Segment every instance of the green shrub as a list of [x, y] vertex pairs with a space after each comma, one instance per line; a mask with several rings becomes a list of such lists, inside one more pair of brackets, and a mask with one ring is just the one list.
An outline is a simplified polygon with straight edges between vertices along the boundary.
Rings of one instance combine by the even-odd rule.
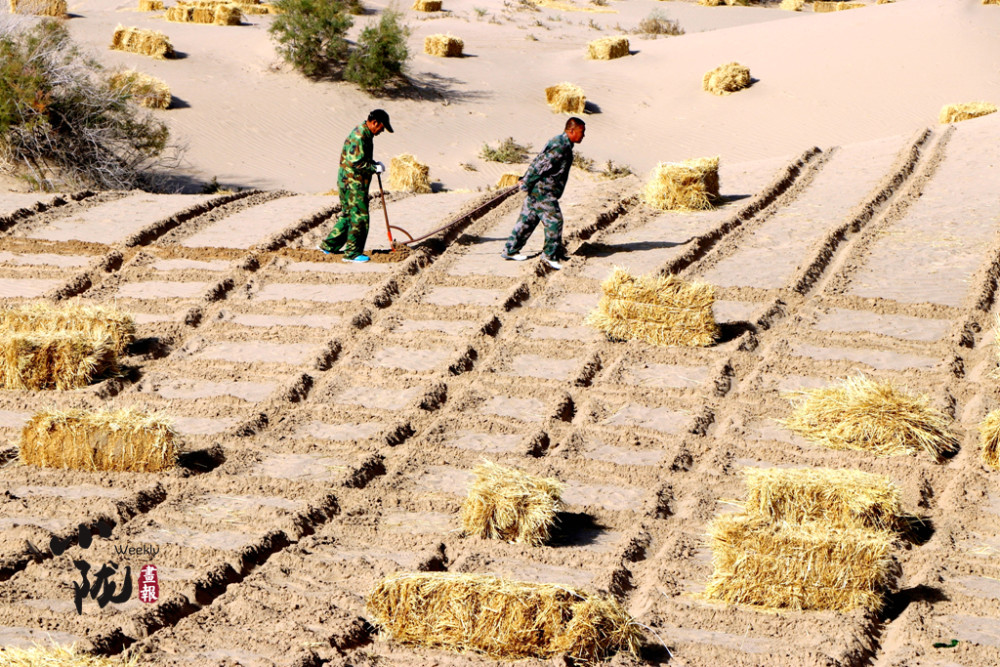
[[274, 5], [279, 11], [269, 30], [272, 38], [277, 44], [276, 50], [285, 60], [307, 76], [318, 76], [327, 74], [343, 65], [348, 51], [348, 44], [345, 35], [354, 22], [349, 13], [352, 3], [344, 0], [277, 0]]
[[510, 164], [515, 163], [524, 163], [527, 159], [530, 145], [522, 145], [517, 143], [511, 136], [501, 141], [497, 148], [492, 148], [487, 144], [483, 146], [479, 156], [485, 160]]
[[410, 29], [402, 23], [402, 14], [394, 9], [385, 9], [377, 23], [365, 27], [361, 33], [355, 48], [351, 51], [344, 74], [344, 78], [359, 85], [364, 89], [370, 91], [383, 88], [390, 80], [402, 77], [404, 67], [409, 56], [406, 41]]
[[0, 169], [23, 176], [46, 190], [66, 185], [105, 188], [127, 188], [147, 186], [152, 170], [164, 164], [163, 154], [167, 146], [168, 128], [148, 112], [129, 102], [129, 93], [112, 89], [96, 60], [84, 55], [72, 41], [66, 28], [52, 19], [39, 22], [9, 21], [0, 23]]

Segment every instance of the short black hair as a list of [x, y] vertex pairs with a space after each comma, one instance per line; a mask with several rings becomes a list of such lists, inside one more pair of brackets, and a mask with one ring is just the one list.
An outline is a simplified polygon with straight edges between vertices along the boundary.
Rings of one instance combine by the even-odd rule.
[[586, 124], [583, 120], [577, 117], [570, 117], [566, 122], [564, 130], [568, 130], [575, 127], [581, 127], [585, 128]]

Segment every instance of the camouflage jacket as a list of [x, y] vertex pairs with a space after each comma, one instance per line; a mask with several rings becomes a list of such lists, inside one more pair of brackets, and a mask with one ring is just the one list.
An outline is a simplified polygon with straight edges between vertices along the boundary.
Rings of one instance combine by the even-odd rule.
[[562, 195], [566, 185], [573, 159], [573, 144], [565, 133], [561, 133], [548, 142], [542, 151], [535, 157], [522, 179], [523, 183], [522, 189], [535, 194], [542, 194], [558, 198]]
[[343, 146], [338, 173], [338, 187], [342, 189], [346, 186], [359, 185], [367, 189], [375, 170], [375, 165], [373, 159], [373, 134], [368, 128], [366, 124], [362, 123], [353, 130], [347, 138]]

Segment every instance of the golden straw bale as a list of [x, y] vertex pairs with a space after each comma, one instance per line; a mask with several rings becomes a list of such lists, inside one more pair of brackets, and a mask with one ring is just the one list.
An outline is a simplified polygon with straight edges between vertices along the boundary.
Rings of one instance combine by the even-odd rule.
[[779, 468], [745, 468], [744, 473], [747, 490], [746, 513], [749, 517], [765, 520], [769, 523], [785, 522], [798, 523], [814, 521], [840, 528], [880, 531], [895, 531], [903, 528], [899, 487], [885, 476], [853, 470], [814, 468], [789, 469]]
[[164, 17], [166, 20], [174, 22], [192, 22], [195, 7], [183, 3], [179, 3], [167, 8]]
[[540, 545], [547, 541], [561, 505], [560, 497], [564, 486], [558, 480], [532, 476], [518, 470], [497, 465], [490, 462], [483, 462], [474, 469], [475, 480], [461, 509], [462, 526], [466, 534], [489, 539], [498, 539], [510, 542]]
[[191, 22], [201, 24], [211, 24], [215, 22], [215, 7], [209, 6], [195, 6], [190, 16], [191, 18]]
[[716, 518], [708, 528], [712, 552], [713, 574], [703, 594], [707, 598], [733, 604], [746, 604], [772, 609], [848, 611], [857, 607], [877, 611], [883, 606], [885, 593], [895, 580], [895, 567], [890, 555], [891, 533], [835, 528], [825, 524], [769, 524], [740, 515], [724, 515]]
[[914, 454], [922, 450], [939, 460], [958, 449], [958, 440], [950, 429], [950, 419], [931, 406], [928, 397], [910, 394], [888, 382], [877, 382], [862, 375], [857, 375], [831, 387], [792, 393], [794, 408], [791, 416], [780, 423], [815, 443], [835, 449], [850, 449], [867, 451], [880, 456]]
[[267, 4], [260, 3], [258, 4], [241, 4], [240, 9], [244, 15], [265, 15], [273, 12], [271, 6]]
[[583, 89], [576, 85], [568, 82], [565, 82], [545, 88], [546, 102], [555, 113], [580, 114], [584, 113], [586, 103], [586, 99]]
[[174, 56], [174, 50], [166, 35], [158, 31], [128, 27], [118, 25], [115, 30], [110, 48], [114, 50], [120, 50], [150, 56], [157, 59], [162, 59]]
[[627, 37], [621, 36], [611, 36], [602, 38], [589, 42], [588, 46], [587, 59], [610, 60], [630, 55], [630, 45]]
[[522, 174], [518, 172], [504, 172], [501, 176], [497, 184], [498, 189], [518, 185], [520, 179]]
[[68, 9], [66, 0], [10, 0], [10, 12], [13, 14], [24, 14], [62, 18], [66, 16]]
[[654, 169], [644, 189], [644, 201], [651, 207], [661, 210], [701, 210], [713, 208], [713, 202], [720, 197], [719, 166], [719, 157], [692, 159], [678, 163], [659, 163]]
[[43, 302], [36, 302], [15, 308], [0, 310], [0, 333], [13, 332], [29, 333], [64, 332], [76, 332], [95, 335], [106, 335], [110, 337], [113, 350], [116, 355], [123, 355], [134, 340], [136, 326], [132, 315], [113, 306], [86, 305], [79, 302], [56, 306]]
[[993, 469], [1000, 469], [1000, 410], [995, 410], [987, 415], [979, 425], [981, 452], [981, 456], [984, 462]]
[[0, 655], [0, 664], [4, 667], [134, 667], [138, 662], [139, 654], [135, 653], [130, 657], [126, 658], [120, 656], [108, 657], [86, 653], [77, 653], [75, 645], [55, 645], [48, 647], [36, 645], [29, 648], [21, 648], [11, 645], [6, 645]]
[[395, 191], [405, 192], [428, 193], [432, 191], [429, 179], [429, 167], [418, 162], [412, 154], [404, 153], [391, 159], [389, 170], [389, 188]]
[[971, 103], [965, 103], [945, 105], [941, 110], [939, 116], [940, 123], [953, 123], [983, 116], [994, 113], [998, 110], [997, 106], [991, 103], [985, 102], [973, 102]]
[[815, 0], [813, 4], [813, 12], [826, 13], [840, 11], [864, 7], [865, 3], [853, 2], [849, 2], [826, 0]]
[[436, 34], [426, 36], [424, 42], [424, 53], [439, 57], [458, 57], [462, 55], [464, 46], [463, 40], [449, 34]]
[[36, 413], [23, 428], [20, 443], [20, 456], [24, 463], [43, 467], [101, 471], [154, 472], [175, 466], [177, 434], [170, 419], [159, 413], [146, 413], [129, 408], [115, 411], [103, 410], [92, 412], [77, 409], [64, 411], [47, 410]]
[[801, 11], [805, 3], [804, 0], [782, 0], [779, 8], [783, 10], [794, 11]]
[[515, 660], [533, 657], [546, 658], [564, 654], [586, 664], [603, 659], [618, 651], [637, 655], [641, 633], [638, 626], [617, 601], [568, 586], [511, 581], [489, 575], [457, 573], [400, 573], [382, 579], [368, 597], [367, 608], [375, 624], [397, 641], [459, 651], [475, 651], [499, 660]]
[[164, 4], [163, 0], [139, 0], [138, 10], [143, 12], [162, 11], [164, 10]]
[[88, 385], [94, 378], [115, 365], [116, 360], [111, 338], [106, 335], [69, 331], [41, 331], [37, 332], [0, 332], [0, 383], [4, 389], [57, 390], [77, 389]]
[[[172, 98], [169, 86], [162, 79], [130, 69], [113, 73], [109, 79], [109, 84], [113, 89], [124, 91], [135, 101], [142, 106], [150, 108], [166, 109], [170, 106]], [[119, 350], [119, 354], [123, 351]]]
[[603, 294], [596, 309], [588, 315], [586, 323], [602, 331], [612, 340], [641, 340], [657, 346], [710, 346], [718, 339], [720, 332], [712, 311], [715, 298], [713, 285], [684, 281], [674, 276], [659, 276], [651, 275], [635, 277], [620, 267], [614, 267], [612, 273], [601, 283]]
[[416, 0], [412, 6], [412, 10], [427, 12], [432, 12], [441, 11], [442, 7], [442, 0]]
[[982, 0], [982, 4], [985, 5], [1000, 5], [1000, 0]]
[[218, 5], [214, 12], [214, 18], [213, 23], [216, 25], [242, 25], [243, 14], [239, 5], [230, 3]]
[[751, 82], [750, 70], [736, 61], [720, 66], [706, 73], [703, 78], [703, 89], [717, 95], [727, 95], [750, 86]]

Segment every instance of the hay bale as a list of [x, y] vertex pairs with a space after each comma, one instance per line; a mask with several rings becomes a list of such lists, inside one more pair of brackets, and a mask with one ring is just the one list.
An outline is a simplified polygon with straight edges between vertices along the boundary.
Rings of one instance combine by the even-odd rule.
[[713, 208], [713, 202], [720, 197], [719, 168], [719, 157], [697, 158], [678, 163], [659, 163], [654, 169], [644, 189], [644, 201], [650, 206], [659, 210], [703, 210]]
[[76, 332], [98, 336], [107, 335], [111, 340], [111, 347], [117, 356], [123, 355], [134, 340], [135, 332], [135, 322], [132, 315], [113, 306], [99, 306], [76, 303], [54, 306], [44, 302], [36, 302], [15, 308], [0, 310], [0, 333], [34, 333]]
[[951, 420], [938, 410], [931, 408], [928, 397], [910, 394], [888, 382], [880, 383], [859, 374], [831, 387], [793, 393], [792, 397], [795, 404], [791, 416], [780, 423], [811, 441], [829, 448], [863, 450], [883, 457], [924, 451], [938, 460], [958, 449], [958, 440], [949, 427]]
[[242, 25], [243, 15], [240, 5], [229, 3], [221, 4], [215, 8], [213, 22], [216, 25]]
[[747, 490], [746, 513], [749, 517], [772, 523], [786, 522], [791, 523], [819, 522], [839, 528], [878, 531], [894, 531], [903, 528], [899, 487], [885, 476], [865, 473], [860, 471], [817, 468], [788, 469], [778, 468], [745, 468], [744, 473]]
[[459, 57], [463, 54], [464, 43], [462, 39], [448, 34], [436, 34], [426, 36], [424, 42], [424, 53], [434, 56], [441, 57]]
[[375, 624], [397, 641], [459, 651], [475, 651], [499, 660], [515, 660], [533, 657], [549, 658], [563, 653], [584, 663], [603, 659], [619, 651], [637, 655], [641, 633], [638, 626], [617, 601], [568, 586], [511, 581], [489, 575], [454, 573], [401, 573], [387, 577], [378, 583], [368, 598], [367, 608]]
[[190, 15], [191, 19], [191, 22], [201, 24], [213, 24], [215, 20], [215, 12], [216, 8], [212, 6], [196, 5]]
[[179, 3], [168, 8], [167, 9], [164, 17], [167, 21], [178, 22], [193, 22], [193, 14], [196, 7], [182, 3]]
[[750, 70], [736, 62], [733, 62], [720, 66], [706, 73], [703, 78], [703, 90], [719, 95], [727, 95], [750, 86], [751, 82]]
[[442, 7], [442, 0], [416, 0], [412, 6], [412, 10], [427, 12], [432, 12], [441, 11]]
[[720, 332], [713, 315], [714, 287], [708, 284], [684, 281], [672, 275], [666, 276], [647, 275], [636, 278], [620, 267], [615, 267], [610, 275], [601, 285], [603, 293], [596, 309], [588, 315], [586, 323], [603, 331], [612, 340], [641, 340], [657, 346], [710, 346], [717, 340]]
[[790, 11], [801, 11], [805, 3], [804, 0], [782, 0], [782, 1], [779, 7], [780, 9]]
[[133, 667], [137, 661], [135, 657], [125, 658], [121, 656], [109, 657], [87, 653], [77, 653], [75, 645], [54, 645], [50, 647], [44, 647], [36, 645], [30, 648], [21, 648], [11, 645], [7, 645], [3, 647], [1, 664], [5, 667]]
[[965, 103], [945, 105], [941, 110], [939, 116], [939, 122], [943, 124], [958, 122], [987, 115], [997, 111], [997, 106], [991, 103], [985, 102], [972, 102], [970, 103]]
[[85, 387], [96, 377], [115, 365], [116, 360], [110, 336], [68, 331], [52, 331], [48, 332], [0, 332], [0, 383], [4, 389], [17, 390], [65, 390]]
[[177, 434], [170, 419], [159, 413], [146, 413], [130, 408], [115, 411], [103, 410], [92, 412], [74, 409], [65, 411], [47, 410], [36, 413], [23, 428], [20, 443], [20, 456], [24, 463], [42, 467], [74, 469], [93, 471], [154, 472], [175, 466]]
[[981, 456], [984, 462], [993, 469], [1000, 469], [1000, 410], [995, 410], [987, 415], [979, 425], [981, 453]]
[[522, 174], [518, 172], [504, 172], [501, 176], [497, 184], [497, 188], [503, 188], [518, 185], [520, 179]]
[[43, 16], [58, 18], [63, 18], [67, 16], [68, 9], [66, 0], [10, 0], [10, 10], [11, 14], [19, 14]]
[[568, 82], [565, 82], [545, 88], [546, 102], [555, 113], [580, 114], [584, 113], [586, 102], [586, 98], [583, 91], [580, 87]]
[[391, 159], [389, 170], [389, 188], [395, 191], [406, 192], [427, 193], [432, 192], [429, 179], [429, 167], [418, 162], [412, 154], [404, 153]]
[[865, 6], [865, 3], [855, 2], [848, 2], [828, 0], [815, 0], [813, 3], [813, 12], [825, 13], [860, 8]]
[[[171, 103], [172, 97], [169, 86], [162, 79], [130, 69], [113, 73], [109, 79], [109, 84], [113, 89], [123, 91], [135, 101], [142, 106], [149, 108], [168, 109]], [[123, 351], [119, 350], [119, 354]]]
[[892, 540], [890, 533], [836, 528], [823, 524], [768, 524], [740, 515], [723, 515], [715, 519], [709, 528], [713, 573], [704, 593], [705, 598], [733, 604], [746, 604], [772, 609], [848, 611], [859, 607], [876, 612], [883, 606], [885, 592], [895, 581], [895, 567], [890, 555]]
[[163, 0], [139, 0], [138, 10], [143, 12], [162, 11], [164, 10], [164, 4]]
[[112, 42], [110, 46], [111, 50], [120, 50], [148, 56], [159, 59], [173, 57], [174, 50], [166, 35], [157, 31], [118, 25], [115, 29]]
[[561, 505], [560, 497], [564, 486], [556, 479], [535, 477], [514, 469], [501, 466], [488, 462], [483, 462], [474, 469], [475, 480], [462, 507], [461, 514], [463, 529], [466, 534], [489, 539], [498, 539], [510, 542], [540, 545], [547, 541]]
[[630, 45], [628, 39], [623, 36], [613, 36], [598, 39], [588, 43], [587, 59], [609, 60], [630, 55]]
[[982, 0], [982, 4], [985, 5], [1000, 5], [1000, 0]]

